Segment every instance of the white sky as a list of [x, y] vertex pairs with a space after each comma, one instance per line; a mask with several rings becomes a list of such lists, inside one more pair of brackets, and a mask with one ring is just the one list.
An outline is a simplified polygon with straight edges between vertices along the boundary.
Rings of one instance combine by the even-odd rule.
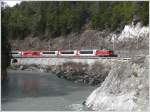
[[12, 7], [18, 3], [22, 2], [20, 1], [3, 1], [5, 2], [11, 7]]

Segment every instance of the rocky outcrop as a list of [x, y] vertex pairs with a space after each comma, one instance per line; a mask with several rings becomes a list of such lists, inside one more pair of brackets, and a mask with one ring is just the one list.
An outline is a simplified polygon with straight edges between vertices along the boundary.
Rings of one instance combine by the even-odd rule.
[[[54, 72], [58, 77], [63, 78], [68, 80], [73, 81], [76, 83], [82, 83], [92, 85], [100, 85], [104, 80], [108, 74], [110, 70], [111, 66], [107, 64], [104, 64], [100, 62], [98, 62], [92, 65], [90, 65], [79, 63], [67, 62], [69, 63], [66, 63], [62, 65], [58, 66]], [[55, 72], [56, 71], [58, 72]]]
[[129, 39], [130, 38], [136, 38], [134, 39], [143, 38], [147, 38], [148, 40], [149, 32], [149, 27], [147, 26], [142, 26], [140, 22], [139, 22], [135, 25], [131, 24], [133, 25], [125, 25], [124, 29], [123, 30], [119, 36], [118, 39], [118, 41], [125, 41]]
[[91, 95], [89, 96], [85, 102], [85, 105], [90, 108], [94, 110], [117, 111], [135, 111], [139, 110], [140, 111], [144, 111], [148, 109], [149, 95], [149, 87], [148, 74], [147, 64], [145, 60], [145, 63], [143, 67], [134, 63], [125, 62], [123, 63], [115, 63], [110, 72], [103, 83], [102, 83], [100, 87], [93, 91]]

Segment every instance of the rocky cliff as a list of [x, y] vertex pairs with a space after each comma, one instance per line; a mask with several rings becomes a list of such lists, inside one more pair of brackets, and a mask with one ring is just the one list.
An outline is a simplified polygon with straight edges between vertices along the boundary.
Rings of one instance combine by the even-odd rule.
[[125, 62], [123, 63], [115, 63], [108, 75], [100, 87], [93, 91], [92, 93], [87, 99], [85, 103], [86, 106], [94, 110], [116, 111], [144, 111], [148, 110], [149, 95], [149, 91], [148, 68], [148, 63], [149, 57], [147, 56], [143, 64], [139, 65], [138, 65], [134, 63]]

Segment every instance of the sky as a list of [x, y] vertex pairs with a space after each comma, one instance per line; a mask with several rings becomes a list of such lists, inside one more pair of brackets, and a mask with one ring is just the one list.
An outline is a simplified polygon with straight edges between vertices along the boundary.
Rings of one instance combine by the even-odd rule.
[[4, 1], [11, 7], [12, 7], [18, 3], [22, 2], [20, 1]]

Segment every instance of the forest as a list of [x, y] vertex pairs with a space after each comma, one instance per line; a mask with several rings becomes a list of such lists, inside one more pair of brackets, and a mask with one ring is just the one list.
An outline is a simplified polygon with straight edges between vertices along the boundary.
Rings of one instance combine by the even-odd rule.
[[1, 7], [2, 36], [3, 40], [4, 38], [13, 39], [23, 39], [27, 36], [30, 35], [37, 36], [43, 38], [55, 38], [62, 35], [64, 36], [73, 32], [75, 32], [79, 33], [89, 28], [96, 30], [103, 30], [116, 31], [117, 29], [121, 29], [123, 28], [125, 24], [130, 24], [133, 19], [134, 16], [138, 17], [140, 21], [141, 21], [143, 25], [149, 25], [149, 2], [135, 1], [134, 2], [128, 1], [122, 2], [124, 1], [118, 2], [112, 1], [106, 2], [108, 1], [85, 1], [87, 2], [81, 1], [28, 1], [24, 1], [19, 4], [13, 7], [10, 7], [6, 5]]

